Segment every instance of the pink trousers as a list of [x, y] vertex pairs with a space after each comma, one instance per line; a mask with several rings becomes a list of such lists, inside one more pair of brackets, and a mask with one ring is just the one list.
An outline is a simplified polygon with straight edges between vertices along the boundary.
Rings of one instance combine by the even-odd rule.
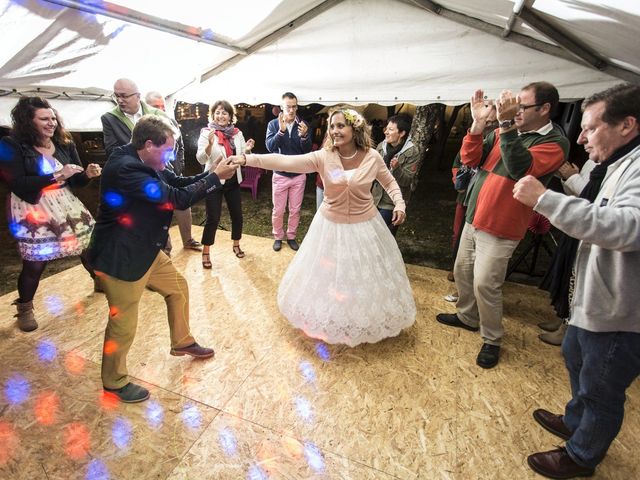
[[272, 232], [275, 240], [285, 240], [284, 223], [284, 214], [288, 203], [289, 219], [288, 217], [286, 239], [295, 239], [300, 217], [300, 211], [304, 195], [306, 180], [306, 174], [301, 174], [291, 178], [274, 172], [272, 178], [272, 199], [273, 203], [272, 220]]

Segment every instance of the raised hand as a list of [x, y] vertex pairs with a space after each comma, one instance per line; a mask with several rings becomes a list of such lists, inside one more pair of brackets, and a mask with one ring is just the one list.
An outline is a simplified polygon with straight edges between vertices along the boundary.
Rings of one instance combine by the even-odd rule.
[[300, 137], [304, 137], [306, 136], [308, 131], [308, 127], [306, 123], [304, 121], [300, 121], [298, 128], [298, 133]]
[[254, 147], [255, 146], [255, 142], [254, 139], [249, 139], [246, 141], [246, 145], [245, 148], [246, 152], [250, 152]]
[[514, 96], [510, 90], [503, 90], [496, 104], [496, 108], [497, 118], [499, 122], [513, 120], [517, 113], [518, 113], [520, 101], [519, 96]]
[[485, 100], [484, 91], [478, 88], [473, 94], [470, 101], [471, 114], [473, 119], [473, 123], [470, 129], [472, 134], [479, 134], [483, 133], [486, 123], [491, 120], [491, 118], [493, 111], [493, 100]]
[[280, 132], [284, 133], [285, 132], [287, 128], [283, 112], [280, 112], [278, 116], [278, 119]]

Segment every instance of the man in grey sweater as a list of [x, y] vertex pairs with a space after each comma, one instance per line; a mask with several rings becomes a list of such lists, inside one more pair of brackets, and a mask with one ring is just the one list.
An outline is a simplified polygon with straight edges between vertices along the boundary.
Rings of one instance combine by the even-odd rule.
[[571, 306], [570, 322], [562, 347], [571, 385], [572, 398], [565, 407], [564, 415], [557, 415], [542, 409], [534, 411], [534, 419], [546, 429], [567, 441], [565, 447], [530, 455], [527, 462], [534, 471], [551, 478], [569, 478], [592, 475], [620, 430], [624, 414], [625, 391], [640, 373], [640, 312], [635, 299], [640, 288], [640, 85], [621, 84], [591, 96], [583, 102], [582, 131], [578, 139], [596, 165], [580, 198], [549, 191], [533, 177], [527, 175], [514, 186], [514, 197], [548, 218], [558, 228], [576, 240], [573, 266], [575, 284]]

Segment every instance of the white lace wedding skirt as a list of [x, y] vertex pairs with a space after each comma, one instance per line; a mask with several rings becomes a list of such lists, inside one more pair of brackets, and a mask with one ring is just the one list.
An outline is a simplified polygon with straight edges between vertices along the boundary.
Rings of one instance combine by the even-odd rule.
[[396, 242], [379, 214], [369, 221], [352, 224], [335, 223], [325, 218], [321, 213], [317, 213], [304, 240], [282, 279], [278, 293], [278, 305], [281, 312], [293, 326], [302, 329], [308, 336], [328, 342], [355, 346], [361, 343], [375, 343], [385, 338], [395, 336], [415, 322], [416, 307], [404, 263]]

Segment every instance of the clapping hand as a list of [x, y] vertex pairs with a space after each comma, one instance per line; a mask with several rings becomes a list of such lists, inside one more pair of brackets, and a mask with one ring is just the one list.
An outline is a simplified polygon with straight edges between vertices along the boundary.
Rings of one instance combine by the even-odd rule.
[[306, 123], [304, 121], [300, 121], [298, 128], [298, 133], [300, 137], [304, 137], [306, 136], [308, 131], [308, 127]]
[[254, 139], [248, 139], [246, 142], [245, 149], [247, 153], [251, 151], [254, 147], [255, 146], [255, 142]]
[[81, 166], [74, 164], [65, 164], [62, 169], [58, 170], [55, 174], [55, 178], [59, 181], [63, 181], [78, 173], [85, 171]]
[[579, 174], [579, 170], [577, 166], [572, 163], [566, 161], [559, 167], [558, 172], [563, 180], [566, 180], [575, 174]]
[[397, 157], [393, 157], [390, 161], [390, 166], [391, 170], [393, 170], [398, 167], [399, 162]]
[[93, 178], [97, 177], [101, 175], [101, 169], [100, 165], [93, 163], [87, 166], [86, 170], [86, 174], [88, 178]]
[[284, 133], [286, 131], [287, 127], [283, 112], [280, 112], [278, 115], [279, 128], [280, 132]]
[[483, 131], [493, 112], [493, 100], [485, 100], [484, 91], [478, 88], [474, 93], [470, 100], [471, 114], [473, 119], [473, 123], [470, 130], [472, 134], [481, 134]]
[[520, 100], [519, 96], [514, 96], [510, 90], [503, 90], [501, 93], [496, 105], [497, 109], [497, 118], [499, 122], [513, 120], [518, 112], [519, 108]]

